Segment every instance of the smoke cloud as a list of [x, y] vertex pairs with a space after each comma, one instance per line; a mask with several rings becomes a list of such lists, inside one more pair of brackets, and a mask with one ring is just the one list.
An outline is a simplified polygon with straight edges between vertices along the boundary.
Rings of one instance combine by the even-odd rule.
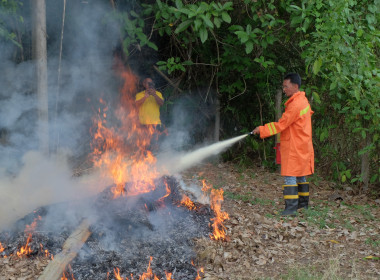
[[[92, 119], [99, 105], [98, 101], [100, 97], [111, 101], [118, 97], [118, 86], [112, 66], [114, 58], [112, 52], [120, 39], [117, 24], [110, 19], [111, 7], [98, 1], [75, 1], [67, 3], [63, 45], [62, 60], [59, 64], [59, 49], [61, 36], [62, 1], [47, 1], [48, 73], [49, 127], [50, 148], [54, 156], [46, 157], [38, 152], [37, 123], [38, 119], [37, 98], [35, 91], [35, 68], [32, 60], [16, 62], [15, 55], [20, 52], [11, 41], [0, 40], [0, 100], [1, 104], [0, 119], [0, 230], [38, 207], [62, 201], [76, 199], [97, 193], [111, 183], [100, 179], [96, 173], [89, 176], [73, 177], [73, 171], [80, 173], [89, 166], [86, 156], [90, 151], [91, 136], [89, 132], [92, 124]], [[28, 29], [31, 25], [29, 2], [22, 9], [25, 25], [24, 38], [28, 39], [31, 33]], [[61, 73], [58, 79], [58, 69]]]
[[66, 155], [60, 156], [58, 155], [48, 159], [36, 151], [30, 151], [25, 154], [22, 159], [22, 168], [16, 177], [1, 176], [0, 185], [0, 229], [10, 225], [10, 223], [30, 213], [38, 207], [60, 202], [78, 200], [95, 194], [101, 191], [105, 184], [111, 184], [103, 179], [94, 175], [77, 178], [72, 178], [72, 171], [68, 164]]
[[[85, 170], [92, 167], [87, 157], [91, 150], [92, 137], [89, 131], [92, 125], [92, 119], [97, 112], [100, 98], [106, 101], [111, 115], [116, 111], [119, 105], [119, 78], [113, 69], [114, 60], [113, 52], [120, 43], [119, 25], [110, 16], [112, 11], [109, 3], [105, 1], [67, 1], [62, 54], [62, 61], [59, 61], [62, 20], [62, 1], [47, 1], [48, 67], [49, 133], [51, 156], [47, 157], [38, 152], [38, 138], [36, 134], [38, 118], [37, 98], [35, 90], [35, 70], [33, 61], [29, 60], [15, 63], [16, 46], [10, 41], [0, 41], [0, 100], [1, 104], [0, 121], [0, 230], [39, 207], [64, 201], [71, 201], [94, 195], [113, 183], [108, 179], [102, 179], [95, 171], [86, 176], [73, 177], [73, 173], [86, 174]], [[164, 138], [160, 145], [161, 151], [158, 156], [158, 166], [161, 170], [161, 174], [172, 175], [197, 164], [208, 157], [219, 153], [240, 139], [187, 154], [180, 151], [189, 150], [197, 141], [194, 136], [199, 126], [205, 126], [204, 119], [210, 121], [210, 115], [202, 118], [189, 109], [188, 105], [195, 107], [206, 103], [184, 98], [184, 102], [178, 102], [171, 112], [173, 117], [168, 128], [168, 136]], [[24, 17], [25, 27], [32, 26], [29, 7], [24, 7], [25, 13]], [[202, 112], [213, 112], [210, 107]], [[30, 34], [30, 30], [25, 30], [25, 34]]]

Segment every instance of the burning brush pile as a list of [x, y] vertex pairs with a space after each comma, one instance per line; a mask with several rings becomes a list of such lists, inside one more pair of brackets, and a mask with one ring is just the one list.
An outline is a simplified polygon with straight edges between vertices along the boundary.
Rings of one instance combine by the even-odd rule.
[[123, 70], [122, 75], [125, 79], [121, 104], [115, 115], [120, 125], [116, 129], [108, 124], [107, 117], [108, 109], [103, 99], [92, 131], [94, 136], [93, 149], [94, 164], [103, 174], [105, 178], [112, 179], [113, 184], [96, 196], [84, 200], [61, 203], [39, 208], [16, 223], [11, 230], [0, 233], [0, 279], [129, 279], [201, 279], [203, 270], [195, 265], [194, 239], [208, 236], [215, 240], [226, 240], [225, 229], [222, 222], [228, 218], [228, 214], [222, 211], [223, 190], [214, 189], [203, 181], [199, 197], [186, 193], [180, 188], [180, 180], [157, 171], [155, 155], [149, 150], [156, 131], [139, 127], [132, 94], [136, 91], [131, 80], [135, 77], [129, 72]]
[[[123, 196], [114, 199], [111, 187], [96, 197], [84, 202], [61, 203], [40, 208], [17, 222], [12, 230], [0, 233], [1, 247], [0, 262], [5, 269], [0, 272], [0, 279], [18, 279], [10, 276], [33, 276], [20, 279], [35, 279], [52, 259], [61, 253], [70, 236], [76, 236], [85, 243], [61, 277], [67, 279], [200, 279], [200, 269], [194, 266], [195, 254], [193, 250], [195, 238], [209, 236], [213, 239], [221, 239], [225, 238], [222, 222], [227, 216], [222, 212], [216, 215], [223, 197], [217, 197], [220, 190], [210, 191], [216, 200], [211, 205], [214, 211], [207, 205], [191, 201], [189, 197], [180, 193], [178, 181], [172, 177], [162, 177], [155, 182], [157, 187], [154, 191], [133, 197]], [[88, 228], [82, 226], [80, 231], [89, 230], [89, 236], [87, 240], [74, 233], [84, 213], [87, 217]], [[24, 265], [31, 262], [34, 264], [26, 270]], [[83, 205], [92, 205], [91, 210]], [[211, 190], [206, 184], [204, 190]], [[20, 265], [23, 269], [17, 270]]]

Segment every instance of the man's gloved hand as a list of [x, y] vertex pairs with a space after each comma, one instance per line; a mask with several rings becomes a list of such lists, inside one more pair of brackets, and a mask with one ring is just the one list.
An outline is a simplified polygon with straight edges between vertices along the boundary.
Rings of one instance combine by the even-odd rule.
[[257, 127], [250, 133], [254, 135], [260, 134], [260, 129], [261, 128]]

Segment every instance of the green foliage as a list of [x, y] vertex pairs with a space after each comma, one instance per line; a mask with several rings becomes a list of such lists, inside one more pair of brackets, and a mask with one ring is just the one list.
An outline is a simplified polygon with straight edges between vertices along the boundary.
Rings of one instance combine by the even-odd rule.
[[[257, 126], [275, 120], [274, 97], [276, 90], [280, 88], [284, 72], [297, 71], [306, 81], [304, 88], [315, 112], [313, 125], [317, 167], [321, 168], [324, 174], [342, 183], [362, 183], [360, 160], [363, 154], [370, 154], [371, 183], [380, 181], [380, 172], [378, 168], [380, 114], [378, 89], [380, 84], [379, 61], [379, 14], [380, 0], [365, 1], [345, 0], [330, 1], [316, 0], [302, 0], [294, 2], [289, 0], [225, 1], [221, 2], [207, 1], [158, 1], [153, 4], [142, 4], [141, 15], [131, 13], [122, 17], [126, 34], [132, 29], [124, 43], [126, 47], [137, 44], [149, 46], [150, 36], [142, 35], [148, 31], [157, 32], [169, 47], [160, 53], [160, 60], [157, 64], [161, 70], [188, 84], [181, 87], [194, 88], [215, 88], [221, 105], [223, 137], [230, 137], [238, 131], [247, 132]], [[243, 146], [227, 151], [227, 158], [237, 160], [242, 164], [249, 164], [258, 153], [263, 164], [275, 169], [273, 141], [260, 141], [251, 137]], [[140, 17], [154, 18], [152, 28]], [[205, 100], [211, 96], [207, 93], [198, 92]]]
[[7, 25], [7, 22], [12, 18], [16, 20], [16, 21], [23, 22], [23, 18], [22, 17], [17, 15], [17, 12], [22, 4], [20, 1], [14, 0], [4, 0], [0, 1], [0, 39], [4, 39], [8, 41], [10, 41], [17, 46], [21, 48], [22, 47], [20, 43], [16, 40], [16, 35], [12, 29], [11, 31]]
[[131, 47], [140, 48], [146, 46], [158, 51], [157, 45], [151, 41], [150, 41], [149, 37], [145, 34], [145, 22], [143, 18], [138, 14], [132, 10], [127, 12], [114, 11], [112, 15], [120, 23], [122, 36], [123, 40], [123, 49], [125, 54], [128, 55], [130, 54]]
[[[185, 43], [195, 40], [194, 36], [185, 36], [189, 34], [195, 34], [200, 39], [202, 43], [205, 43], [215, 28], [220, 28], [223, 22], [229, 23], [232, 21], [228, 11], [232, 10], [232, 2], [218, 3], [213, 2], [209, 3], [202, 1], [198, 1], [191, 4], [185, 4], [180, 0], [176, 0], [174, 6], [170, 5], [159, 0], [157, 0], [156, 5], [152, 8], [155, 12], [156, 22], [156, 27], [162, 37], [165, 33], [170, 36], [174, 30], [174, 34], [185, 33], [187, 34], [181, 37]], [[145, 5], [146, 9], [146, 13], [149, 13], [151, 7]]]
[[[171, 42], [175, 42], [172, 46], [171, 53], [161, 61], [157, 63], [161, 69], [171, 74], [185, 72], [191, 75], [186, 81], [194, 80], [192, 86], [196, 85], [209, 84], [214, 77], [209, 75], [216, 71], [215, 86], [220, 94], [223, 118], [227, 120], [226, 127], [235, 123], [239, 124], [238, 130], [251, 131], [255, 126], [266, 120], [261, 120], [256, 112], [274, 107], [273, 90], [278, 84], [287, 67], [285, 63], [279, 63], [282, 55], [273, 50], [274, 46], [281, 38], [279, 30], [285, 24], [285, 20], [280, 18], [279, 11], [285, 12], [283, 5], [278, 9], [275, 4], [278, 1], [248, 1], [246, 5], [248, 14], [241, 14], [247, 10], [240, 10], [240, 4], [231, 2], [217, 3], [210, 1], [199, 1], [186, 4], [181, 1], [158, 1], [153, 5], [144, 5], [144, 14], [149, 15], [153, 13], [156, 21], [154, 27], [162, 37], [169, 36]], [[252, 152], [266, 153], [265, 150], [273, 152], [270, 141], [260, 143], [252, 138], [242, 150], [233, 158], [243, 164], [250, 164]], [[257, 98], [264, 99], [263, 108], [259, 108]], [[268, 162], [273, 162], [274, 153], [268, 153]], [[273, 117], [271, 113], [265, 116], [269, 122]], [[262, 15], [256, 12], [262, 10]], [[223, 137], [229, 137], [228, 133]]]
[[[253, 14], [251, 22], [247, 24], [245, 28], [239, 25], [234, 25], [230, 27], [233, 32], [237, 35], [239, 40], [240, 40], [241, 44], [245, 45], [245, 50], [247, 54], [252, 53], [254, 46], [259, 46], [262, 48], [267, 48], [268, 45], [273, 45], [279, 38], [273, 29], [280, 26], [286, 22], [283, 20], [278, 18], [278, 13], [273, 0], [265, 3], [261, 1], [245, 1], [247, 5], [250, 9]], [[261, 56], [259, 61], [254, 61], [259, 62], [265, 58]], [[261, 15], [261, 11], [263, 11], [263, 7], [265, 8], [264, 13]], [[274, 64], [272, 60], [271, 62], [272, 66]], [[260, 11], [258, 14], [257, 11]]]
[[166, 61], [161, 61], [157, 62], [157, 66], [158, 65], [160, 70], [166, 71], [170, 74], [175, 71], [178, 70], [185, 72], [186, 70], [184, 66], [190, 65], [194, 64], [190, 61], [186, 61], [181, 63], [179, 57], [171, 57], [165, 62]]
[[[308, 1], [304, 0], [299, 6], [291, 5], [287, 8], [292, 15], [291, 24], [299, 32], [304, 35], [305, 40], [300, 41], [300, 45], [303, 49], [302, 56], [305, 60], [307, 73], [311, 79], [319, 84], [319, 94], [312, 92], [317, 104], [314, 108], [324, 118], [319, 120], [319, 127], [315, 130], [320, 142], [335, 141], [329, 133], [334, 133], [331, 129], [331, 121], [340, 122], [350, 134], [351, 143], [348, 147], [351, 151], [356, 151], [356, 156], [360, 156], [365, 153], [372, 154], [372, 158], [376, 157], [379, 148], [376, 143], [380, 133], [380, 96], [378, 91], [380, 80], [378, 49], [380, 45], [379, 18], [379, 12], [380, 0], [362, 2], [342, 0], [328, 2], [319, 0]], [[351, 176], [352, 170], [345, 163], [348, 159], [351, 163], [360, 162], [360, 158], [350, 155], [348, 158], [341, 157], [342, 150], [338, 150], [339, 153], [331, 153], [338, 160], [332, 163], [333, 168], [339, 167], [340, 171], [335, 178], [345, 182], [352, 177], [351, 183], [361, 181], [359, 170], [355, 170], [355, 176]], [[370, 145], [364, 144], [366, 137], [370, 137]], [[374, 182], [378, 177], [377, 173], [372, 178]], [[324, 153], [323, 157], [329, 158], [329, 153]], [[335, 143], [327, 142], [331, 147]], [[347, 140], [347, 135], [343, 140]]]
[[[275, 93], [281, 86], [283, 74], [287, 72], [299, 72], [304, 79], [303, 88], [313, 107], [313, 129], [317, 168], [321, 177], [333, 179], [343, 184], [361, 184], [363, 180], [361, 168], [361, 157], [368, 154], [370, 158], [370, 183], [377, 185], [380, 181], [379, 154], [380, 122], [379, 21], [380, 0], [361, 1], [357, 0], [338, 0], [334, 1], [314, 0], [256, 0], [206, 1], [159, 0], [155, 1], [127, 1], [109, 15], [118, 21], [125, 53], [130, 56], [143, 48], [159, 51], [157, 66], [174, 80], [181, 82], [180, 88], [185, 88], [205, 103], [212, 104], [217, 98], [220, 103], [222, 138], [228, 138], [239, 133], [247, 133], [257, 126], [275, 120]], [[226, 151], [225, 158], [237, 160], [242, 166], [251, 164], [253, 160], [259, 159], [264, 166], [275, 169], [274, 160], [275, 155], [273, 138], [264, 141], [250, 136], [244, 143]], [[16, 32], [9, 27], [9, 22], [22, 22], [23, 18], [18, 15], [22, 2], [15, 0], [0, 0], [0, 38], [21, 46]], [[165, 108], [176, 102], [177, 95], [167, 91]], [[214, 116], [208, 111], [205, 115], [208, 124], [212, 123]]]

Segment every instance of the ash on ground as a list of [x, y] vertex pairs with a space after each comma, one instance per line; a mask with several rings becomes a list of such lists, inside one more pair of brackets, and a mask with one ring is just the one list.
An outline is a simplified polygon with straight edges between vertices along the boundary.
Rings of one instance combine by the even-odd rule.
[[[91, 279], [115, 279], [114, 269], [119, 269], [121, 276], [129, 278], [132, 273], [135, 278], [147, 271], [150, 258], [152, 256], [151, 269], [160, 279], [166, 279], [165, 272], [172, 273], [172, 279], [194, 280], [197, 275], [197, 268], [192, 264], [196, 257], [194, 250], [194, 239], [210, 235], [209, 223], [212, 216], [210, 208], [204, 205], [197, 204], [197, 209], [189, 210], [180, 204], [181, 196], [178, 182], [172, 177], [163, 177], [155, 182], [156, 189], [152, 192], [133, 197], [120, 197], [112, 200], [109, 188], [95, 198], [82, 203], [68, 204], [63, 203], [41, 208], [16, 223], [12, 231], [0, 233], [0, 241], [6, 245], [5, 251], [1, 254], [12, 254], [25, 242], [25, 226], [38, 219], [37, 225], [30, 244], [35, 255], [42, 255], [41, 245], [52, 254], [58, 254], [64, 242], [79, 223], [85, 213], [91, 222], [90, 230], [92, 234], [71, 264], [73, 274], [76, 280]], [[90, 209], [83, 205], [91, 205]]]

